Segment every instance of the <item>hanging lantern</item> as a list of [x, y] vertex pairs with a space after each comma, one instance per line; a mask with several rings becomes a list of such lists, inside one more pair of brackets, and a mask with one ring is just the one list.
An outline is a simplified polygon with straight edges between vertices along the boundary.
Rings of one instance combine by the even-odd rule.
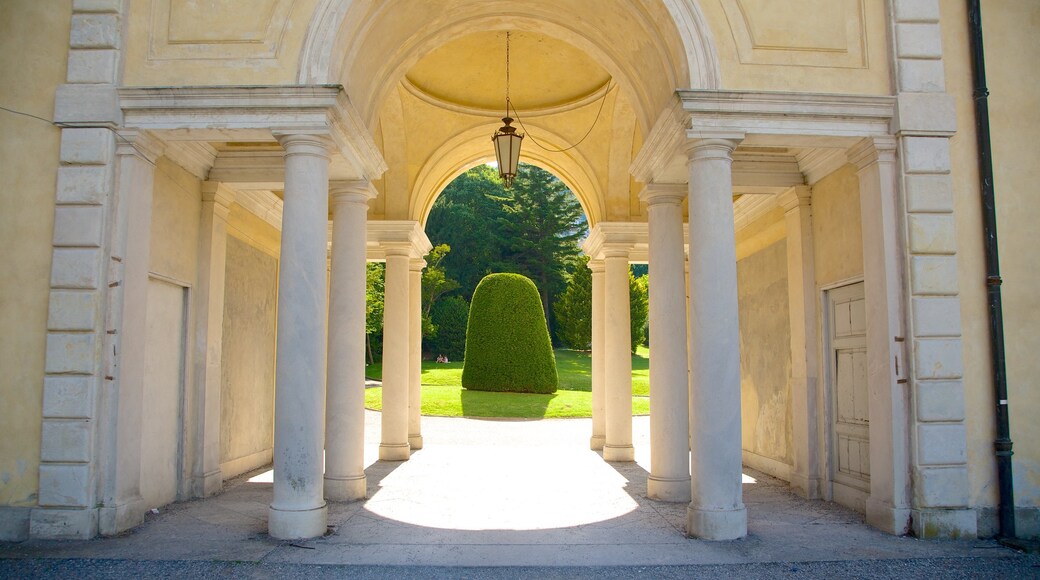
[[491, 137], [494, 143], [500, 178], [502, 179], [506, 189], [510, 188], [517, 174], [521, 144], [525, 135], [516, 133], [516, 128], [511, 126], [512, 118], [508, 115], [511, 104], [509, 98], [510, 32], [506, 32], [506, 74], [505, 115], [502, 119], [504, 125]]
[[506, 188], [510, 188], [517, 174], [521, 145], [524, 135], [516, 132], [516, 128], [510, 125], [513, 119], [507, 116], [502, 119], [504, 126], [499, 129], [492, 138], [494, 143], [500, 178], [502, 179]]

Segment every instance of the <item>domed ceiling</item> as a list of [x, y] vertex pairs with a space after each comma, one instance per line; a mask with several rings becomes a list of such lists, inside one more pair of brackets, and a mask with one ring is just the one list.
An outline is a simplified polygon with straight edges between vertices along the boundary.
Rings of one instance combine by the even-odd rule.
[[[520, 114], [586, 103], [589, 97], [598, 97], [610, 78], [609, 74], [585, 53], [569, 44], [539, 33], [516, 31], [510, 35], [510, 100]], [[406, 82], [428, 98], [448, 105], [487, 112], [504, 111], [506, 33], [502, 31], [488, 31], [470, 34], [444, 44], [421, 58], [406, 75]]]

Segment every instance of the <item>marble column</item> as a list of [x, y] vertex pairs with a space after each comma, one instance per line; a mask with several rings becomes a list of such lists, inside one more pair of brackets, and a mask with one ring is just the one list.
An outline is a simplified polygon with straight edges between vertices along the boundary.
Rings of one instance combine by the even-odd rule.
[[409, 375], [408, 380], [408, 408], [409, 412], [408, 429], [408, 441], [411, 450], [418, 450], [423, 448], [423, 439], [421, 433], [421, 367], [422, 345], [422, 270], [426, 265], [426, 261], [420, 258], [410, 260], [409, 283], [409, 300], [408, 309], [409, 327], [408, 364]]
[[591, 347], [592, 351], [592, 435], [590, 441], [591, 450], [602, 450], [605, 442], [605, 367], [604, 306], [604, 263], [600, 260], [590, 260], [587, 266], [591, 269], [592, 291]]
[[689, 180], [690, 343], [691, 387], [691, 501], [687, 514], [687, 533], [691, 536], [712, 540], [736, 539], [747, 535], [747, 514], [742, 499], [742, 483], [740, 363], [735, 240], [732, 197], [732, 153], [743, 136], [725, 135], [720, 137], [691, 139], [688, 144]]
[[681, 202], [687, 195], [687, 184], [650, 184], [640, 196], [648, 204], [649, 250], [649, 319], [650, 342], [653, 346], [650, 355], [650, 420], [651, 468], [647, 483], [647, 493], [650, 498], [665, 501], [690, 502], [691, 485], [689, 461], [689, 376], [687, 334], [685, 263]]
[[634, 461], [634, 450], [632, 439], [631, 335], [630, 314], [628, 248], [607, 247], [604, 252], [604, 291], [604, 348], [606, 356], [604, 364], [605, 410], [605, 441], [602, 455], [606, 461]]
[[368, 202], [375, 195], [368, 181], [335, 182], [330, 189], [333, 207], [332, 255], [329, 311], [324, 490], [327, 500], [348, 501], [364, 498], [366, 494], [364, 455], [365, 416], [364, 412], [366, 284], [366, 237]]
[[382, 438], [379, 448], [379, 459], [389, 461], [400, 461], [409, 459], [410, 447], [408, 440], [409, 430], [409, 366], [410, 336], [409, 307], [409, 273], [411, 257], [410, 244], [386, 245], [385, 250], [386, 258], [384, 306], [382, 420]]
[[811, 189], [807, 186], [795, 186], [779, 196], [779, 201], [785, 212], [790, 330], [792, 451], [791, 489], [800, 496], [811, 499], [821, 498], [821, 480], [819, 454], [818, 370], [816, 320], [816, 286], [814, 266], [811, 209]]
[[220, 467], [220, 433], [222, 378], [222, 356], [227, 230], [227, 220], [235, 192], [222, 183], [208, 181], [203, 183], [199, 241], [198, 276], [195, 291], [196, 312], [195, 369], [196, 374], [194, 404], [196, 421], [195, 436], [196, 440], [192, 471], [192, 496], [206, 497], [221, 491], [222, 475]]
[[270, 536], [279, 539], [319, 537], [327, 531], [327, 507], [323, 495], [323, 459], [325, 412], [326, 360], [326, 274], [329, 154], [325, 140], [315, 135], [289, 134], [278, 137], [285, 151], [285, 184], [280, 257], [276, 368], [274, 454], [274, 498], [270, 507], [268, 525]]

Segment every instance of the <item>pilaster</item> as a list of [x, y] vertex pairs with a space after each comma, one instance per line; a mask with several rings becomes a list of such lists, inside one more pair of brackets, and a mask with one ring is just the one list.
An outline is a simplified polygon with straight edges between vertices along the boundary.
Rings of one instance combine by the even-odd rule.
[[821, 474], [819, 456], [820, 442], [818, 438], [820, 415], [818, 408], [819, 392], [815, 298], [816, 294], [812, 230], [811, 189], [806, 186], [795, 186], [780, 196], [779, 202], [784, 209], [787, 235], [787, 250], [791, 367], [791, 412], [793, 443], [793, 462], [790, 488], [803, 497], [813, 499], [821, 497]]
[[220, 431], [222, 376], [222, 356], [227, 230], [227, 221], [231, 205], [235, 198], [235, 191], [218, 182], [207, 181], [203, 183], [199, 234], [198, 273], [194, 297], [196, 315], [194, 405], [195, 412], [194, 449], [192, 460], [192, 496], [207, 497], [221, 491], [223, 479], [220, 467]]
[[425, 260], [420, 258], [409, 261], [409, 295], [408, 316], [409, 320], [408, 347], [409, 419], [408, 440], [411, 450], [418, 450], [423, 448], [423, 440], [421, 432], [421, 373], [422, 351], [422, 271], [427, 265]]
[[606, 420], [605, 413], [605, 357], [606, 359], [604, 328], [604, 277], [605, 267], [603, 261], [599, 259], [592, 259], [587, 263], [592, 273], [592, 334], [591, 338], [592, 358], [592, 435], [590, 439], [590, 449], [595, 450], [602, 450], [605, 443]]

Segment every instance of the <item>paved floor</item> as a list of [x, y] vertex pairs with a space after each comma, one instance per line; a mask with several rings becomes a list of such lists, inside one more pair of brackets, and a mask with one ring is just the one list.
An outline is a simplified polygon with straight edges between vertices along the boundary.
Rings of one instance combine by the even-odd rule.
[[[266, 536], [267, 509], [271, 496], [270, 471], [259, 471], [227, 483], [224, 493], [209, 499], [179, 503], [149, 515], [144, 525], [122, 536], [83, 542], [31, 541], [0, 545], [0, 576], [128, 575], [237, 576], [293, 576], [298, 568], [328, 574], [347, 564], [354, 575], [380, 577], [401, 575], [488, 577], [504, 572], [548, 577], [641, 575], [666, 576], [710, 575], [724, 569], [746, 576], [865, 574], [871, 576], [898, 576], [925, 571], [950, 576], [1040, 577], [1040, 557], [1019, 555], [990, 541], [938, 542], [888, 536], [865, 525], [859, 515], [832, 503], [803, 500], [789, 493], [783, 482], [757, 472], [745, 470], [744, 496], [749, 516], [749, 537], [733, 542], [705, 542], [684, 537], [685, 505], [647, 500], [644, 488], [649, 459], [647, 418], [635, 418], [636, 463], [608, 464], [586, 447], [591, 429], [589, 420], [502, 421], [424, 417], [425, 448], [404, 463], [375, 462], [376, 444], [367, 445], [368, 501], [329, 505], [330, 534], [310, 541], [280, 542]], [[379, 414], [368, 413], [367, 441], [378, 442]], [[487, 566], [527, 566], [508, 571]]]

